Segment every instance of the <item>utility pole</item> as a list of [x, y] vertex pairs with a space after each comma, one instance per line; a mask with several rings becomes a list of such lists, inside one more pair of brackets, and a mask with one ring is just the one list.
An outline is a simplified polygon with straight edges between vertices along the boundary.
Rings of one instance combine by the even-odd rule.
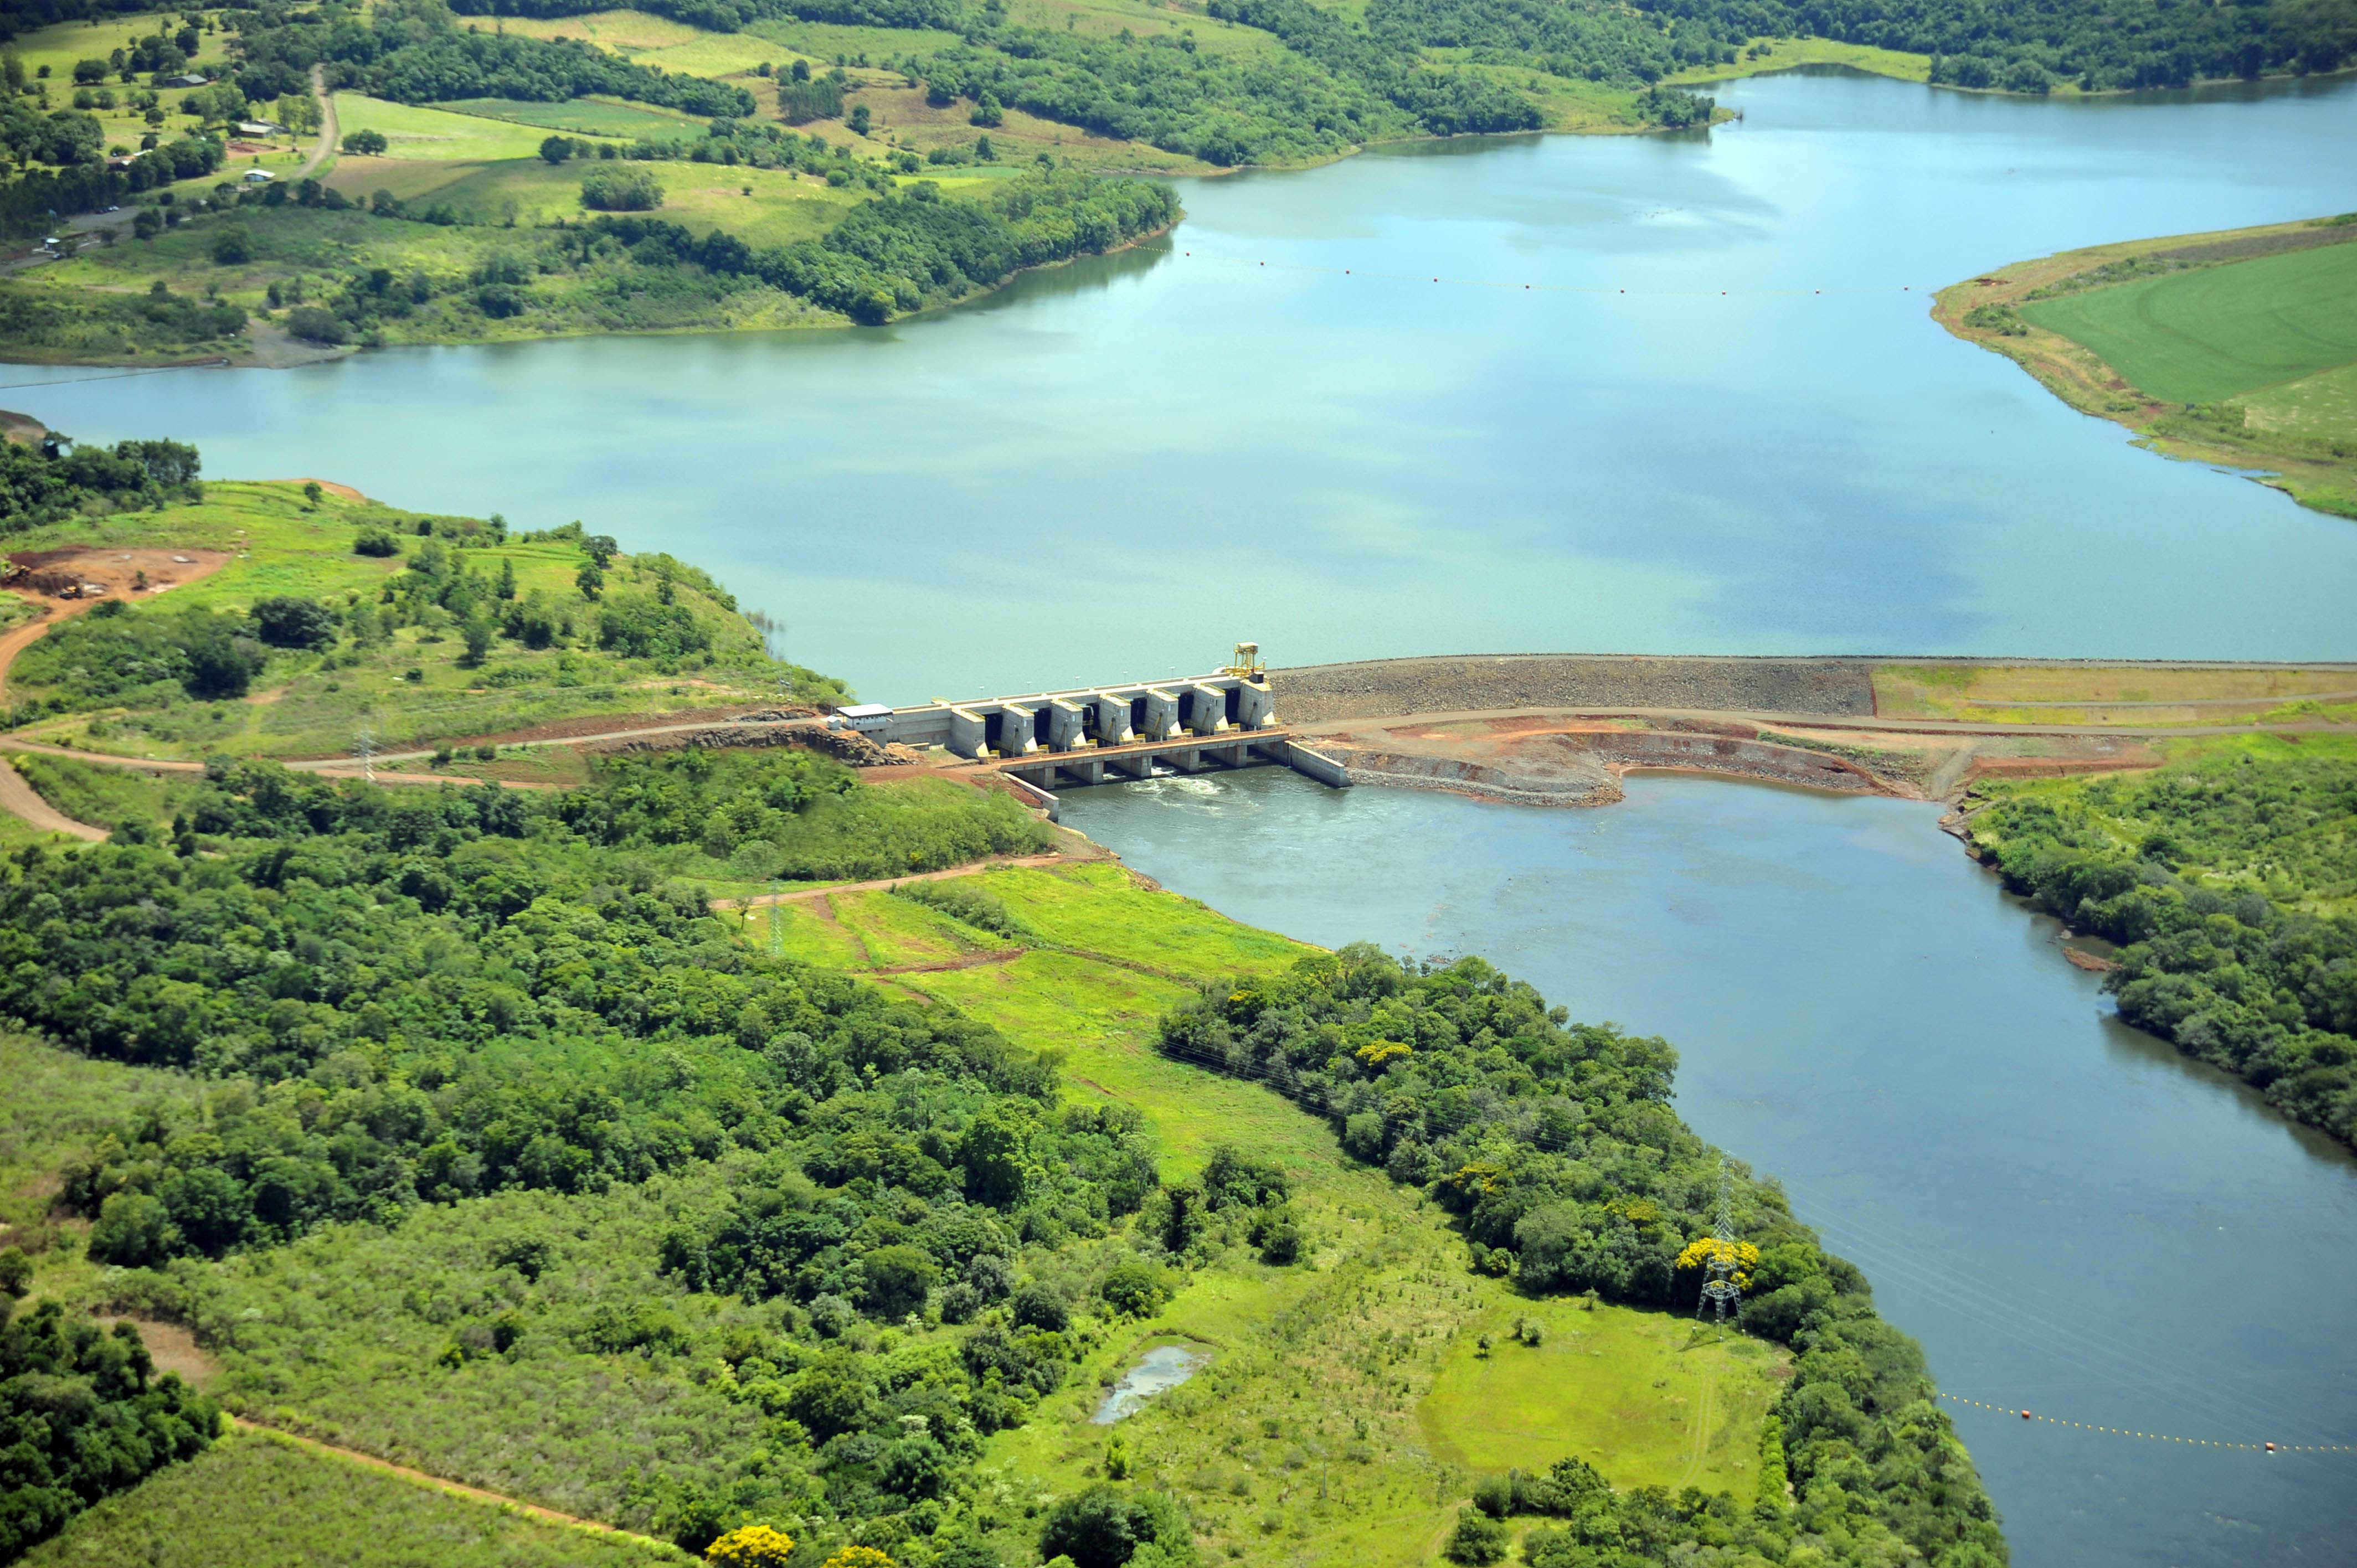
[[1741, 1289], [1733, 1277], [1737, 1270], [1738, 1253], [1732, 1211], [1731, 1180], [1723, 1153], [1719, 1161], [1717, 1202], [1708, 1272], [1696, 1308], [1699, 1318], [1706, 1305], [1716, 1305], [1717, 1323], [1724, 1325], [1730, 1303], [1739, 1303]]

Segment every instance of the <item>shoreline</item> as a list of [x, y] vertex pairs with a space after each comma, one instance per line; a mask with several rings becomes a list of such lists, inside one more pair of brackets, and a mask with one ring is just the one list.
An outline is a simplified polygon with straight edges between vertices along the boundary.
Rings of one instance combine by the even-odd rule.
[[[2093, 349], [2017, 314], [2033, 292], [2109, 264], [2146, 258], [2177, 259], [2194, 269], [2333, 244], [2357, 242], [2357, 224], [2333, 229], [2322, 217], [2279, 223], [2115, 242], [2012, 263], [1943, 287], [1934, 295], [1932, 316], [1952, 336], [2012, 360], [2053, 396], [2082, 414], [2116, 424], [2136, 435], [2136, 444], [2172, 460], [2200, 462], [2233, 470], [2327, 515], [2357, 519], [2357, 459], [2332, 454], [2324, 440], [2245, 425], [2239, 433], [2197, 419], [2189, 409], [2143, 392]], [[2010, 326], [1974, 326], [1971, 313], [1996, 306], [2012, 318]], [[2248, 258], [2214, 253], [2236, 245], [2253, 247]]]

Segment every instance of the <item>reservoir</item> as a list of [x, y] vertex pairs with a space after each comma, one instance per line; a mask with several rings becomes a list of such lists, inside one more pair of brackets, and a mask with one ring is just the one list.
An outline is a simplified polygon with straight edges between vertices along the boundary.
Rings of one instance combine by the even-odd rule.
[[[1592, 811], [1541, 811], [1383, 787], [1331, 791], [1280, 769], [1069, 790], [1064, 821], [1118, 850], [1132, 866], [1237, 918], [1326, 945], [1371, 940], [1401, 955], [1483, 955], [1584, 1018], [1667, 1037], [1681, 1053], [1677, 1108], [1699, 1133], [1784, 1181], [1796, 1212], [1868, 1273], [1884, 1314], [1926, 1346], [1946, 1403], [2000, 1511], [2017, 1562], [2028, 1568], [2220, 1568], [2345, 1563], [2357, 1514], [2357, 1454], [2276, 1453], [2183, 1444], [2357, 1444], [2357, 1358], [2342, 1307], [2357, 1291], [2357, 1163], [2322, 1137], [2287, 1124], [2250, 1090], [2116, 1021], [2096, 979], [2062, 960], [2056, 924], [2014, 902], [1936, 826], [1938, 806], [1674, 776], [1632, 774], [1625, 802]], [[2018, 1420], [2019, 1408], [2147, 1439]]]
[[2300, 659], [2357, 656], [2357, 529], [2240, 478], [2158, 458], [2052, 398], [2008, 361], [1952, 338], [1927, 317], [1931, 290], [2063, 247], [2357, 209], [2357, 79], [2081, 102], [1998, 99], [1848, 75], [1790, 73], [1717, 89], [1745, 119], [1705, 134], [1473, 140], [1390, 148], [1316, 170], [1183, 182], [1189, 217], [1166, 242], [1027, 278], [979, 305], [888, 328], [382, 351], [299, 371], [180, 371], [58, 386], [90, 371], [12, 370], [5, 401], [84, 439], [169, 435], [201, 444], [208, 475], [340, 479], [394, 503], [548, 525], [577, 517], [633, 550], [663, 549], [715, 570], [746, 603], [784, 618], [786, 653], [889, 702], [1198, 671], [1237, 639], [1257, 639], [1277, 664], [1461, 651], [1915, 652]]

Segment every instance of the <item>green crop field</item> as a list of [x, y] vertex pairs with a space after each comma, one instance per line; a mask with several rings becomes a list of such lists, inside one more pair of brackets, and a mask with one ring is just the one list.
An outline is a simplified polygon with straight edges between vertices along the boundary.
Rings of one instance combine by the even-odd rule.
[[556, 103], [495, 99], [453, 101], [434, 107], [452, 113], [481, 117], [585, 136], [637, 138], [652, 141], [690, 139], [703, 135], [705, 123], [683, 113], [598, 98], [581, 98]]
[[535, 157], [547, 131], [532, 124], [430, 107], [393, 103], [350, 92], [340, 92], [334, 98], [343, 134], [364, 129], [379, 130], [390, 143], [385, 157], [391, 160], [453, 160], [479, 162]]
[[2023, 306], [2027, 319], [2090, 348], [2136, 389], [2159, 401], [2189, 404], [2224, 402], [2291, 383], [2357, 362], [2357, 243], [2341, 243], [2097, 288]]

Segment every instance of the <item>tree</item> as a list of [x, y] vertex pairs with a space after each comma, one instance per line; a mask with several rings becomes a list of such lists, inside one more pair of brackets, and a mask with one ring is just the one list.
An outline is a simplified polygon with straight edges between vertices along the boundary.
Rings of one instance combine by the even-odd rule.
[[382, 156], [389, 148], [389, 139], [381, 132], [371, 128], [363, 128], [349, 134], [343, 139], [343, 150], [350, 155], [367, 156]]
[[502, 557], [500, 570], [495, 591], [497, 597], [503, 601], [512, 601], [517, 597], [518, 586], [512, 559]]
[[287, 314], [286, 329], [294, 337], [328, 346], [341, 345], [349, 340], [349, 334], [343, 323], [335, 315], [321, 307], [305, 305], [294, 307]]
[[356, 536], [353, 548], [355, 553], [374, 557], [392, 557], [400, 554], [400, 544], [398, 539], [387, 530], [380, 527], [363, 528]]
[[466, 660], [471, 666], [479, 666], [494, 647], [499, 628], [488, 606], [478, 604], [463, 619], [460, 629], [466, 651]]
[[1069, 1557], [1077, 1568], [1124, 1568], [1144, 1545], [1151, 1543], [1174, 1552], [1187, 1548], [1191, 1534], [1175, 1502], [1166, 1494], [1149, 1491], [1131, 1492], [1100, 1482], [1050, 1506], [1039, 1543], [1041, 1558]]
[[87, 1246], [91, 1259], [127, 1267], [145, 1267], [163, 1263], [180, 1250], [181, 1237], [162, 1203], [151, 1194], [124, 1191], [105, 1197]]
[[539, 145], [538, 156], [551, 165], [559, 165], [574, 156], [577, 145], [573, 139], [560, 134], [551, 134]]
[[645, 211], [661, 208], [665, 199], [662, 182], [651, 170], [641, 168], [597, 168], [583, 179], [580, 199], [584, 207], [598, 211]]
[[790, 1536], [768, 1526], [756, 1524], [731, 1530], [714, 1541], [705, 1552], [705, 1562], [713, 1568], [785, 1568], [795, 1544]]
[[1151, 1316], [1172, 1294], [1163, 1271], [1141, 1259], [1130, 1258], [1116, 1264], [1100, 1286], [1100, 1295], [1114, 1311], [1135, 1316]]
[[316, 510], [323, 499], [324, 489], [317, 480], [307, 480], [303, 488], [303, 491], [307, 510]]
[[285, 649], [323, 649], [332, 646], [336, 638], [336, 618], [333, 612], [318, 601], [292, 596], [276, 596], [255, 603], [250, 613], [260, 639], [269, 646]]
[[576, 576], [576, 585], [584, 597], [594, 601], [599, 597], [605, 585], [605, 575], [600, 567], [593, 562], [580, 568]]
[[961, 1144], [959, 1161], [964, 1171], [966, 1193], [974, 1201], [1009, 1209], [1021, 1202], [1025, 1183], [1021, 1134], [996, 1118], [978, 1118]]
[[856, 1355], [839, 1352], [823, 1359], [801, 1375], [785, 1399], [785, 1413], [806, 1428], [815, 1442], [821, 1443], [839, 1434], [858, 1429], [866, 1415], [869, 1395], [868, 1383]]
[[996, 128], [1003, 124], [1004, 110], [999, 99], [989, 89], [985, 89], [980, 94], [969, 117], [971, 124], [978, 127]]
[[1450, 1561], [1472, 1568], [1481, 1568], [1504, 1561], [1510, 1535], [1504, 1523], [1471, 1508], [1460, 1509], [1458, 1522], [1442, 1551]]
[[859, 1299], [862, 1308], [879, 1318], [896, 1320], [922, 1308], [927, 1292], [939, 1273], [938, 1266], [929, 1253], [913, 1246], [899, 1244], [878, 1248], [867, 1253], [861, 1265], [863, 1284]]
[[253, 258], [252, 234], [242, 225], [232, 225], [220, 230], [214, 236], [210, 248], [211, 258], [218, 265], [238, 265], [251, 262]]
[[104, 81], [109, 72], [108, 63], [104, 60], [93, 59], [86, 59], [77, 61], [73, 69], [72, 79], [77, 86], [95, 85]]
[[34, 1271], [30, 1257], [19, 1247], [12, 1246], [0, 1251], [0, 1291], [13, 1297], [22, 1297], [29, 1288]]
[[871, 112], [868, 105], [862, 103], [850, 108], [847, 123], [850, 129], [858, 135], [865, 136], [868, 134], [872, 124]]

